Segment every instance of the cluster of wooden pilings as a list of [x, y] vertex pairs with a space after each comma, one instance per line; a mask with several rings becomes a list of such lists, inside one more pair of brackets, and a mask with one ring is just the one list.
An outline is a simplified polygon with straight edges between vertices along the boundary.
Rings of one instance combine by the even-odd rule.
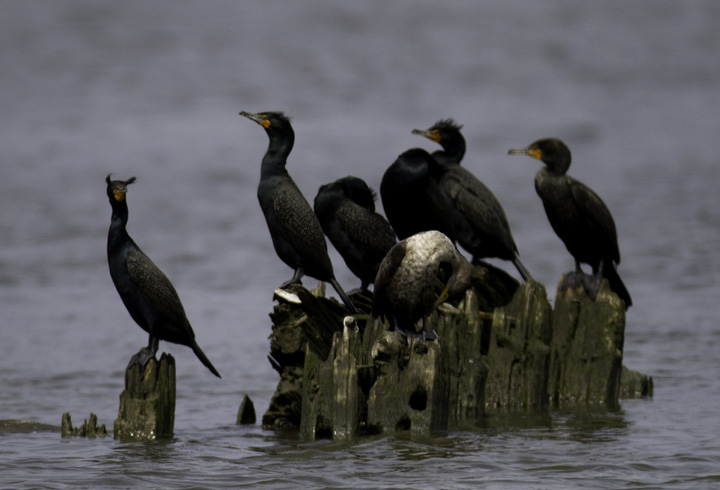
[[[604, 281], [595, 301], [590, 300], [582, 289], [558, 291], [553, 310], [542, 285], [533, 281], [521, 286], [504, 272], [490, 266], [473, 266], [473, 287], [457, 302], [444, 304], [428, 318], [428, 327], [437, 331], [438, 341], [414, 340], [390, 331], [386, 322], [368, 317], [350, 317], [341, 304], [295, 285], [277, 293], [278, 302], [270, 316], [273, 322], [270, 362], [280, 375], [280, 381], [262, 422], [265, 429], [298, 430], [303, 439], [312, 440], [319, 437], [352, 438], [360, 434], [404, 430], [422, 434], [451, 429], [471, 429], [491, 423], [494, 418], [518, 415], [546, 414], [553, 410], [615, 409], [621, 397], [652, 396], [652, 378], [624, 369], [622, 362], [626, 307]], [[352, 299], [363, 311], [370, 311], [371, 297], [355, 294]]]
[[[437, 341], [414, 340], [388, 330], [388, 322], [371, 318], [372, 294], [351, 294], [354, 303], [364, 314], [351, 316], [342, 304], [324, 297], [324, 286], [312, 292], [297, 284], [275, 292], [277, 302], [270, 316], [273, 323], [268, 359], [281, 378], [261, 423], [265, 429], [298, 431], [303, 439], [329, 438], [338, 439], [395, 431], [425, 434], [455, 429], [471, 429], [520, 416], [545, 415], [555, 410], [611, 410], [618, 407], [620, 399], [652, 396], [653, 378], [627, 369], [622, 365], [626, 307], [603, 280], [595, 302], [590, 300], [582, 288], [557, 291], [553, 310], [542, 285], [534, 281], [521, 285], [504, 272], [489, 265], [473, 265], [473, 286], [463, 297], [442, 305], [428, 318], [428, 328], [437, 331]], [[159, 360], [151, 359], [143, 371], [136, 365], [127, 368], [118, 416], [114, 424], [114, 438], [124, 441], [173, 438], [175, 399], [175, 360], [165, 353]], [[79, 428], [73, 428], [69, 414], [63, 414], [63, 435], [97, 436], [107, 434], [94, 415]], [[245, 397], [237, 414], [237, 424], [255, 424], [255, 413], [252, 401]]]

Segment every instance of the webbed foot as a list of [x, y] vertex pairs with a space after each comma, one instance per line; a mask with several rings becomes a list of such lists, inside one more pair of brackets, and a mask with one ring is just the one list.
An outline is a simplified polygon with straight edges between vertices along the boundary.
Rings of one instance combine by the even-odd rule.
[[143, 347], [134, 355], [133, 355], [128, 364], [126, 369], [130, 369], [134, 365], [138, 365], [143, 373], [146, 366], [150, 359], [155, 358], [155, 352], [149, 347]]

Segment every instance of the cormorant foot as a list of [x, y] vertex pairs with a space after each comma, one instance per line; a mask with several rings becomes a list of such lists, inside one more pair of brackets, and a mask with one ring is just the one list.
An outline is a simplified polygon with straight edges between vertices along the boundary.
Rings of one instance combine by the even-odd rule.
[[574, 271], [576, 272], [570, 272], [565, 275], [559, 286], [560, 290], [574, 289], [580, 287], [582, 287], [585, 292], [592, 301], [595, 301], [602, 279], [602, 275], [589, 275], [583, 272]]
[[149, 360], [155, 357], [155, 353], [148, 347], [143, 347], [131, 358], [128, 364], [126, 370], [137, 364], [143, 372]]
[[301, 279], [297, 279], [293, 277], [293, 278], [283, 283], [279, 288], [280, 289], [285, 289], [289, 286], [293, 284], [297, 284], [302, 285]]
[[586, 275], [583, 279], [583, 287], [586, 293], [592, 301], [595, 301], [599, 290], [602, 279], [602, 275], [598, 273], [597, 275], [593, 276], [588, 276]]
[[569, 272], [564, 275], [559, 287], [560, 290], [574, 289], [581, 286], [585, 287], [585, 275], [583, 272], [573, 271], [574, 272]]

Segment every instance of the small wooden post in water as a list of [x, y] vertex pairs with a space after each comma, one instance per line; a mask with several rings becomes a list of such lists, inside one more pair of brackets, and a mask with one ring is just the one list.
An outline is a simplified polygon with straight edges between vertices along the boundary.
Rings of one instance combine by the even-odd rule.
[[114, 438], [124, 441], [141, 440], [151, 440], [171, 438], [173, 434], [176, 388], [175, 360], [171, 355], [163, 353], [159, 362], [153, 358], [149, 360], [142, 374], [139, 365], [133, 365], [126, 370], [125, 377], [125, 389], [120, 396], [120, 404], [118, 417], [114, 423]]

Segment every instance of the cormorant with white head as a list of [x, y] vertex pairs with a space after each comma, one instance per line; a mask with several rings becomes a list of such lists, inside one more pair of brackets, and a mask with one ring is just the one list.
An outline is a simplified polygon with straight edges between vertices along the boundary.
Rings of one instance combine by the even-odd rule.
[[[558, 138], [548, 138], [536, 141], [526, 148], [509, 150], [509, 154], [523, 154], [540, 160], [546, 165], [537, 172], [535, 179], [535, 188], [542, 201], [549, 221], [556, 234], [560, 237], [575, 260], [576, 272], [569, 285], [574, 287], [580, 282], [590, 297], [594, 300], [597, 294], [602, 277], [608, 279], [611, 288], [625, 303], [626, 309], [633, 304], [628, 291], [617, 272], [616, 265], [620, 263], [620, 255], [615, 224], [610, 212], [600, 197], [587, 186], [566, 174], [571, 162], [571, 154], [569, 148]], [[581, 268], [581, 263], [589, 264], [593, 270], [593, 282], [588, 285]]]
[[361, 281], [361, 290], [366, 291], [370, 283], [374, 283], [380, 263], [390, 249], [397, 241], [390, 225], [381, 215], [375, 212], [375, 195], [371, 188], [360, 178], [349, 176], [321, 186], [314, 201], [314, 209], [323, 230], [345, 261], [348, 267]]
[[421, 135], [440, 144], [444, 148], [431, 154], [441, 166], [439, 186], [452, 204], [455, 234], [458, 243], [471, 254], [475, 263], [480, 259], [493, 257], [511, 261], [526, 282], [531, 276], [518, 257], [518, 250], [511, 233], [509, 224], [503, 208], [499, 201], [487, 186], [468, 170], [460, 165], [466, 149], [465, 139], [460, 131], [462, 127], [450, 119], [439, 121], [427, 130], [414, 129], [411, 133]]
[[353, 313], [358, 313], [355, 307], [335, 278], [332, 264], [328, 255], [327, 246], [321, 225], [311, 207], [287, 171], [286, 167], [287, 159], [294, 145], [294, 131], [287, 116], [280, 112], [249, 113], [244, 111], [239, 113], [264, 127], [270, 141], [268, 148], [262, 160], [260, 182], [258, 188], [258, 198], [268, 226], [276, 253], [282, 261], [295, 270], [293, 277], [280, 287], [284, 287], [293, 283], [301, 283], [301, 278], [305, 275], [331, 283], [348, 309]]
[[135, 176], [126, 181], [112, 180], [109, 174], [106, 179], [108, 196], [112, 209], [111, 223], [108, 236], [107, 251], [110, 274], [117, 291], [131, 316], [139, 326], [149, 333], [148, 346], [140, 350], [130, 361], [128, 368], [137, 362], [143, 370], [149, 360], [155, 356], [161, 340], [189, 346], [204, 365], [216, 376], [221, 376], [195, 341], [195, 335], [185, 313], [183, 306], [175, 289], [170, 281], [163, 273], [141, 250], [127, 233], [128, 209], [126, 197], [127, 186], [135, 181]]
[[[391, 328], [407, 336], [432, 340], [437, 338], [436, 332], [427, 332], [427, 316], [444, 301], [460, 294], [470, 287], [471, 265], [447, 237], [438, 231], [428, 231], [419, 233], [401, 241], [393, 247], [382, 262], [375, 281], [373, 317], [384, 317], [390, 322]], [[415, 323], [422, 318], [422, 332], [419, 336], [415, 330]]]

